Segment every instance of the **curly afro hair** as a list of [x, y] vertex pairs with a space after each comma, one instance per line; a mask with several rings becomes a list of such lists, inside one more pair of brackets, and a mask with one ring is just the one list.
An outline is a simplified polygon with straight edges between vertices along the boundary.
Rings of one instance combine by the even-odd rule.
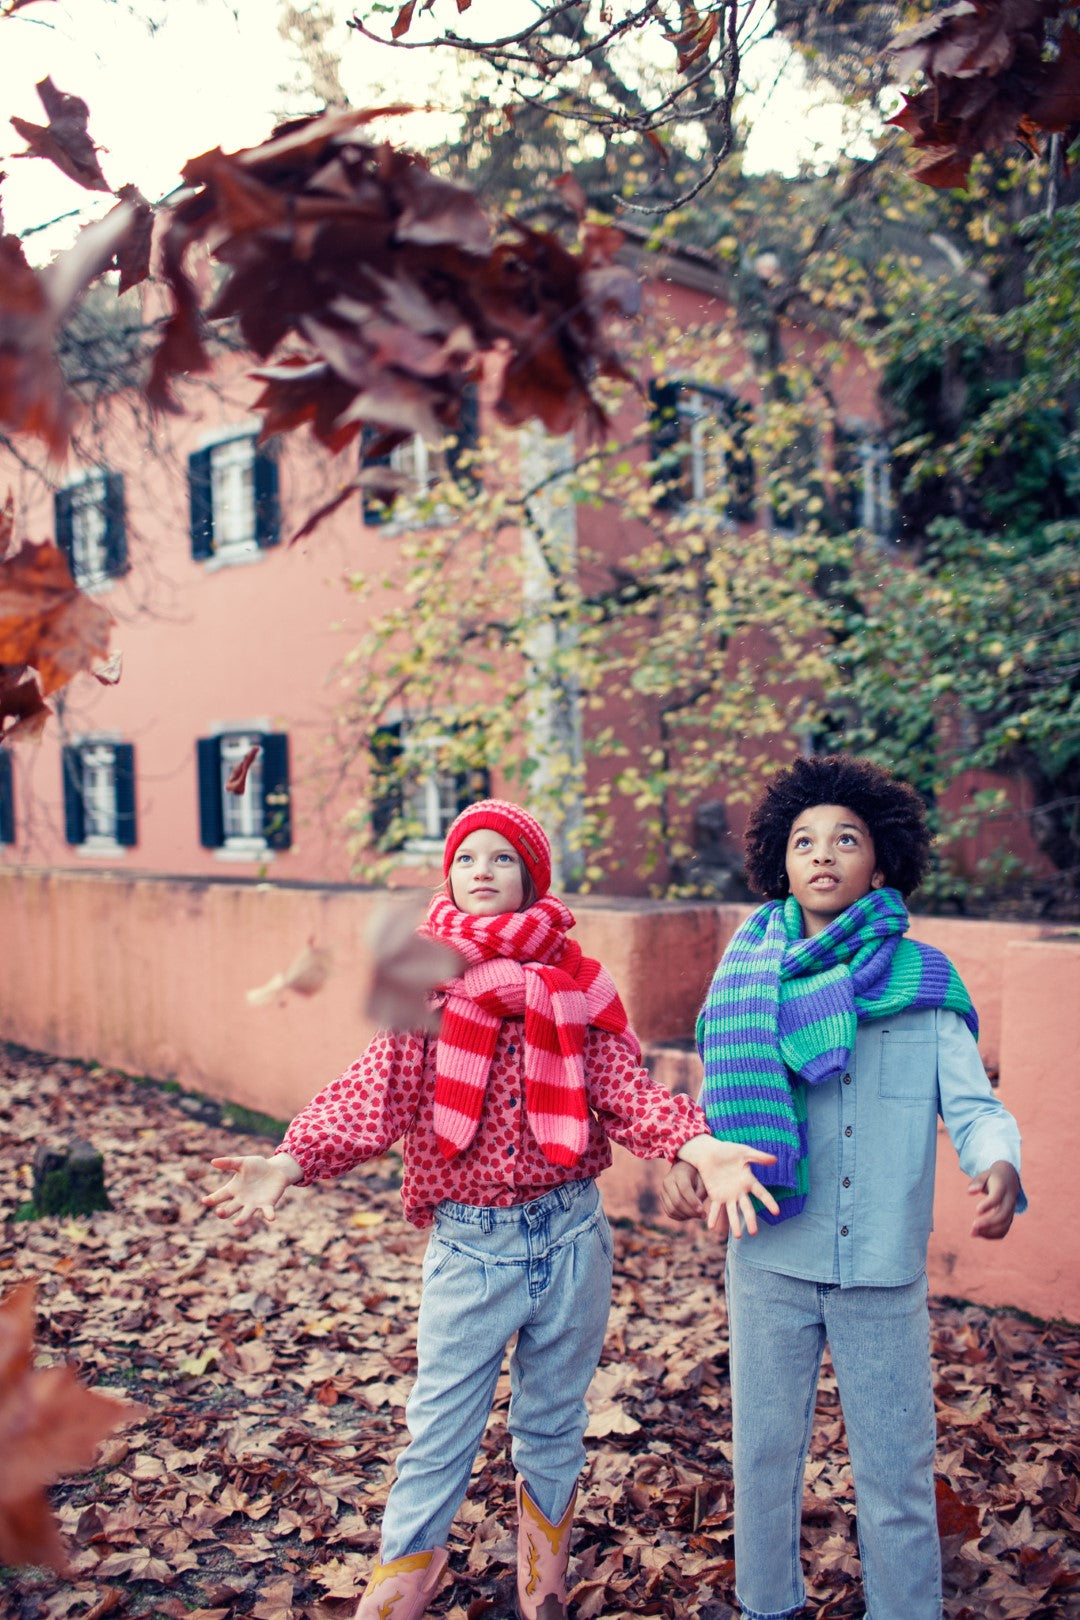
[[845, 805], [866, 824], [872, 838], [877, 862], [887, 882], [905, 897], [918, 887], [929, 867], [930, 835], [922, 799], [912, 787], [871, 762], [848, 755], [836, 754], [798, 759], [771, 780], [752, 808], [744, 837], [747, 880], [753, 890], [768, 899], [783, 899], [789, 891], [786, 869], [787, 840], [797, 815], [819, 804]]

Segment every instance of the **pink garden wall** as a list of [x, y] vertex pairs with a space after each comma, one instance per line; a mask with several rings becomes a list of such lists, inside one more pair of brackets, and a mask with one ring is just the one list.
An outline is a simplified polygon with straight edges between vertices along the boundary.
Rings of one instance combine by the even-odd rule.
[[[362, 1007], [371, 964], [364, 933], [386, 893], [346, 886], [284, 885], [70, 870], [0, 870], [0, 1038], [59, 1055], [94, 1060], [286, 1118], [354, 1058], [372, 1031]], [[912, 932], [951, 954], [981, 1007], [983, 1060], [1000, 1074], [1001, 1095], [1020, 1121], [1024, 1139], [1024, 1182], [1033, 1206], [1002, 1244], [970, 1239], [971, 1204], [948, 1139], [942, 1136], [938, 1169], [937, 1220], [930, 1261], [931, 1286], [936, 1293], [1080, 1322], [1080, 1224], [1063, 1212], [1061, 1164], [1080, 1140], [1080, 939], [1029, 926], [916, 917]], [[588, 898], [575, 901], [580, 943], [610, 966], [659, 1079], [692, 1092], [700, 1081], [697, 1060], [688, 1046], [696, 1013], [715, 963], [745, 907]], [[604, 1183], [605, 1202], [613, 1216], [656, 1221], [656, 1188], [662, 1171], [620, 1152]], [[251, 1005], [246, 994], [284, 971], [309, 941], [331, 954], [324, 986], [310, 998], [284, 990], [262, 1005]]]

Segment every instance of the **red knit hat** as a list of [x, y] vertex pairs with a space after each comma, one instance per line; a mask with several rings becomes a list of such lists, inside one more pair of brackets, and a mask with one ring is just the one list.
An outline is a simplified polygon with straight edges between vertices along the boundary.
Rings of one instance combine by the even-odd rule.
[[481, 829], [490, 829], [506, 839], [525, 864], [536, 890], [537, 899], [543, 898], [549, 890], [551, 878], [551, 855], [549, 841], [536, 820], [520, 807], [506, 801], [490, 799], [471, 804], [459, 814], [447, 832], [443, 861], [443, 875], [448, 878], [453, 858], [460, 844], [472, 833]]

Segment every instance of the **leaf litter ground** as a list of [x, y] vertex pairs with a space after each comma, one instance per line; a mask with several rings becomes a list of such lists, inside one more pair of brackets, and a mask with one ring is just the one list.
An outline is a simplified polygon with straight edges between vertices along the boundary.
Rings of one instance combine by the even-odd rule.
[[[103, 1616], [204, 1620], [332, 1620], [351, 1615], [373, 1552], [414, 1365], [414, 1323], [424, 1239], [401, 1219], [393, 1158], [287, 1198], [275, 1225], [242, 1238], [198, 1203], [215, 1181], [211, 1156], [268, 1149], [265, 1137], [239, 1138], [220, 1123], [220, 1109], [107, 1070], [0, 1046], [0, 1296], [24, 1279], [37, 1278], [41, 1362], [73, 1361], [83, 1382], [145, 1403], [145, 1420], [105, 1441], [94, 1470], [54, 1487], [51, 1500], [73, 1564], [67, 1579], [43, 1569], [0, 1570], [2, 1620], [97, 1620]], [[577, 1620], [628, 1615], [724, 1620], [732, 1615], [732, 1520], [726, 1326], [719, 1250], [700, 1234], [618, 1226], [614, 1301], [604, 1358], [590, 1397], [589, 1459], [571, 1571]], [[933, 1318], [939, 1425], [939, 1507], [944, 1537], [948, 1620], [1027, 1620], [1080, 1615], [1080, 1328], [953, 1304], [935, 1304]], [[502, 1620], [512, 1614], [512, 1479], [504, 1423], [509, 1384], [504, 1375], [468, 1497], [451, 1534], [452, 1575], [430, 1611], [449, 1620]], [[806, 1483], [804, 1548], [812, 1577], [806, 1614], [816, 1620], [862, 1615], [852, 1490], [835, 1382], [826, 1363]], [[14, 1219], [29, 1194], [33, 1149], [86, 1134], [104, 1154], [113, 1210], [82, 1218]]]

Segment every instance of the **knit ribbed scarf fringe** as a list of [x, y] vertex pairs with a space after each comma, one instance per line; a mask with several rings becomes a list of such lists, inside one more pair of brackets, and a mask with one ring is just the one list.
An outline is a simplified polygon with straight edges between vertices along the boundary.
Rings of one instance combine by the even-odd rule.
[[583, 1057], [585, 1030], [590, 1024], [618, 1036], [637, 1062], [641, 1050], [609, 973], [598, 961], [584, 956], [579, 945], [566, 937], [575, 920], [564, 904], [550, 894], [523, 911], [479, 918], [458, 910], [446, 895], [435, 896], [423, 932], [454, 949], [468, 964], [464, 974], [437, 987], [446, 997], [437, 1045], [434, 1126], [440, 1151], [450, 1159], [469, 1145], [477, 1129], [501, 1021], [507, 1017], [524, 1017], [525, 1106], [529, 1123], [544, 1157], [554, 1165], [573, 1169], [579, 1162], [588, 1142], [588, 1116]]
[[794, 897], [765, 904], [741, 924], [718, 966], [697, 1023], [697, 1044], [704, 1063], [704, 1081], [700, 1099], [714, 1136], [750, 1144], [776, 1154], [776, 1164], [757, 1171], [780, 1205], [779, 1217], [759, 1209], [764, 1220], [773, 1225], [802, 1211], [808, 1193], [806, 1088], [841, 1074], [848, 1067], [859, 1021], [884, 1017], [909, 1009], [945, 1007], [959, 1012], [976, 1038], [979, 1024], [969, 994], [948, 958], [935, 948], [903, 938], [909, 919], [902, 897], [894, 888], [869, 892], [813, 937], [802, 938], [802, 913]]

